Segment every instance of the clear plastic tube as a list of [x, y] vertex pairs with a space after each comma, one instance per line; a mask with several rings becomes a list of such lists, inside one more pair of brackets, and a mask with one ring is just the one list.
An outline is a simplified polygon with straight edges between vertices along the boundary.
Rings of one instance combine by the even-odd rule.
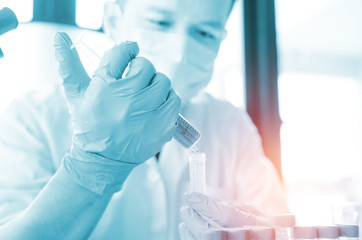
[[[93, 74], [101, 59], [106, 50], [113, 46], [115, 44], [104, 38], [100, 39], [93, 39], [89, 36], [88, 31], [83, 31], [76, 39], [71, 47], [72, 48], [76, 48], [79, 54], [82, 61], [86, 66], [84, 67], [89, 70], [87, 72], [91, 75]], [[178, 142], [185, 148], [191, 148], [195, 152], [199, 152], [195, 146], [199, 140], [201, 136], [201, 132], [191, 125], [183, 116], [179, 114], [176, 124], [176, 129], [174, 133], [173, 138]]]
[[205, 153], [196, 152], [192, 152], [189, 156], [189, 163], [190, 183], [190, 191], [193, 192], [205, 193], [205, 177], [206, 179], [205, 172], [206, 157]]

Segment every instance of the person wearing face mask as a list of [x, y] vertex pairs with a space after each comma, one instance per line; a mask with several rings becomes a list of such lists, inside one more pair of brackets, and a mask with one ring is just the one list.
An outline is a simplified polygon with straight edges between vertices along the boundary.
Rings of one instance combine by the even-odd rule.
[[[233, 0], [121, 0], [105, 4], [104, 27], [106, 35], [118, 45], [106, 54], [92, 79], [87, 76], [76, 52], [70, 48], [72, 42], [65, 33], [57, 34], [54, 43], [62, 77], [65, 95], [56, 86], [51, 93], [33, 93], [14, 103], [0, 120], [0, 159], [8, 169], [16, 169], [15, 175], [6, 174], [6, 168], [0, 168], [0, 239], [169, 239], [179, 239], [180, 208], [185, 204], [183, 194], [188, 188], [188, 155], [190, 151], [171, 139], [175, 117], [180, 112], [203, 134], [197, 146], [199, 150], [207, 154], [206, 181], [206, 193], [216, 198], [234, 202], [247, 202], [269, 214], [288, 212], [281, 182], [271, 162], [264, 156], [259, 135], [246, 112], [203, 92], [211, 78], [214, 62], [225, 33], [224, 27], [233, 5]], [[123, 71], [128, 62], [130, 69], [123, 80]], [[181, 97], [182, 105], [180, 110], [177, 94]], [[138, 46], [133, 43], [123, 41], [135, 41]]]

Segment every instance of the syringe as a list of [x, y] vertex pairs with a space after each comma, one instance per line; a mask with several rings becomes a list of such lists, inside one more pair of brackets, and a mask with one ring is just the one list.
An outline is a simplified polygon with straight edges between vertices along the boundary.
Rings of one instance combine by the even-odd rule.
[[[194, 127], [179, 113], [176, 123], [176, 129], [174, 133], [173, 138], [178, 142], [185, 148], [191, 148], [195, 152], [199, 152], [195, 146], [199, 140], [201, 136], [201, 132]], [[92, 42], [92, 40], [87, 38], [85, 42], [83, 38], [87, 35], [88, 31], [83, 31], [77, 38], [74, 42], [71, 47], [72, 48], [76, 47], [80, 55], [84, 54], [89, 63], [90, 60], [93, 70], [99, 65], [101, 58], [107, 49], [104, 48], [103, 45]], [[112, 43], [108, 40], [104, 45], [109, 47]]]
[[178, 115], [177, 124], [176, 131], [175, 131], [173, 136], [183, 147], [188, 148], [192, 148], [193, 152], [198, 152], [198, 150], [195, 146], [195, 145], [199, 140], [201, 136], [201, 133], [195, 128], [180, 114]]

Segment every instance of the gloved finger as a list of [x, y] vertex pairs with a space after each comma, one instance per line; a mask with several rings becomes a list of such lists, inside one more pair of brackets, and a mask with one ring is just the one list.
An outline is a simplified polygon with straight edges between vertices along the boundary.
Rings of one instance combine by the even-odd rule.
[[68, 100], [72, 98], [76, 98], [86, 90], [90, 82], [90, 79], [83, 66], [81, 62], [77, 52], [75, 48], [71, 49], [72, 42], [70, 38], [65, 32], [59, 32], [55, 34], [53, 46], [54, 45], [55, 50], [55, 55], [57, 60], [59, 64], [59, 73], [63, 81], [64, 90]]
[[[171, 141], [172, 138], [176, 129], [176, 123], [181, 106], [181, 100], [172, 88], [167, 99], [162, 105], [155, 109], [146, 111], [141, 110], [134, 113], [131, 118], [128, 125], [132, 129], [137, 129], [137, 131], [144, 132], [147, 136], [147, 142], [134, 138], [131, 140], [137, 141], [139, 145], [145, 145], [149, 147], [144, 147], [140, 146], [140, 149], [145, 149], [144, 155], [154, 156], [157, 152], [161, 151], [162, 147], [166, 142]], [[141, 119], [148, 119], [141, 125], [139, 124], [133, 125], [133, 123], [139, 123]], [[136, 160], [136, 158], [135, 163], [142, 163], [145, 159]]]
[[133, 98], [132, 105], [135, 110], [152, 111], [156, 109], [166, 102], [167, 98], [168, 99], [171, 88], [171, 83], [169, 79], [164, 74], [160, 73], [156, 73], [153, 78], [151, 84], [147, 87], [139, 91], [134, 94], [128, 97]]
[[193, 235], [188, 229], [185, 223], [180, 223], [178, 227], [179, 231], [180, 239], [183, 240], [196, 240], [196, 239]]
[[190, 231], [196, 236], [195, 234], [205, 230], [208, 229], [208, 223], [205, 219], [201, 217], [199, 213], [198, 213], [193, 209], [192, 209], [189, 207], [185, 206], [180, 209], [180, 215], [182, 220]]
[[188, 192], [184, 194], [184, 197], [188, 206], [196, 211], [201, 214], [215, 221], [219, 224], [222, 224], [223, 227], [227, 227], [223, 221], [226, 216], [228, 210], [225, 205], [221, 203], [222, 202], [218, 200], [207, 196], [197, 192], [193, 192], [189, 193]]
[[[145, 143], [149, 145], [151, 144], [153, 145], [152, 150], [154, 151], [153, 155], [162, 149], [162, 146], [167, 142], [171, 141], [172, 138], [176, 129], [176, 124], [177, 120], [181, 107], [181, 101], [179, 97], [172, 88], [166, 101], [160, 106], [156, 109], [149, 111], [145, 112], [139, 111], [136, 115], [132, 115], [136, 123], [138, 118], [148, 118], [147, 123], [143, 126], [139, 126], [140, 131], [147, 131], [147, 135], [152, 136], [152, 142]], [[157, 125], [157, 128], [153, 127]], [[162, 132], [159, 131], [162, 129]]]
[[141, 57], [137, 57], [130, 62], [128, 71], [124, 78], [117, 81], [109, 82], [112, 88], [116, 89], [116, 94], [121, 96], [130, 95], [135, 93], [145, 88], [150, 85], [154, 77], [156, 71], [153, 65], [150, 61], [145, 58]]
[[250, 215], [256, 218], [254, 219], [250, 219], [250, 221], [255, 220], [256, 222], [255, 226], [270, 226], [272, 225], [270, 219], [270, 217], [260, 210], [258, 209], [257, 208], [245, 203], [233, 202], [231, 203], [229, 203], [229, 205], [235, 208], [239, 211], [245, 213], [243, 214], [247, 213], [252, 214]]
[[121, 78], [124, 72], [130, 61], [138, 55], [139, 51], [138, 44], [134, 42], [127, 41], [115, 46], [106, 52], [102, 58], [99, 67], [95, 72], [94, 75], [98, 75], [106, 80], [113, 81]]
[[168, 136], [167, 141], [171, 140], [173, 135], [176, 128], [176, 124], [178, 116], [181, 110], [181, 99], [173, 89], [171, 89], [165, 102], [156, 110], [155, 110], [157, 114], [160, 114], [160, 116], [164, 116], [165, 119], [172, 119], [172, 120], [168, 122], [167, 121], [165, 127], [164, 125], [165, 132], [168, 132]]
[[254, 215], [262, 217], [263, 215], [266, 219], [267, 217], [267, 215], [265, 213], [258, 209], [257, 208], [245, 203], [239, 203], [233, 202], [229, 204], [236, 208], [240, 211], [249, 212], [253, 214]]
[[256, 216], [249, 212], [246, 212], [235, 210], [231, 216], [231, 218], [235, 218], [235, 222], [229, 227], [234, 227], [253, 226], [270, 226], [268, 219], [262, 216]]
[[266, 220], [258, 217], [249, 212], [240, 211], [236, 208], [229, 204], [224, 203], [219, 200], [196, 192], [190, 193], [185, 193], [184, 197], [188, 205], [199, 213], [214, 221], [224, 227], [231, 227], [254, 226], [269, 226]]

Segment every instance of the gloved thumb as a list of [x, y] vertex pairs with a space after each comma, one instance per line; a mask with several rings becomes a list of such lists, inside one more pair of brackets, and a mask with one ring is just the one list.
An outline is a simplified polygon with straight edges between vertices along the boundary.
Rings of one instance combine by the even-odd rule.
[[53, 46], [54, 45], [55, 50], [55, 55], [57, 60], [59, 64], [59, 74], [63, 80], [62, 84], [63, 84], [66, 96], [69, 101], [80, 96], [87, 88], [90, 82], [90, 78], [86, 72], [81, 62], [78, 54], [75, 48], [71, 48], [72, 42], [70, 38], [67, 33], [59, 32], [55, 34]]

